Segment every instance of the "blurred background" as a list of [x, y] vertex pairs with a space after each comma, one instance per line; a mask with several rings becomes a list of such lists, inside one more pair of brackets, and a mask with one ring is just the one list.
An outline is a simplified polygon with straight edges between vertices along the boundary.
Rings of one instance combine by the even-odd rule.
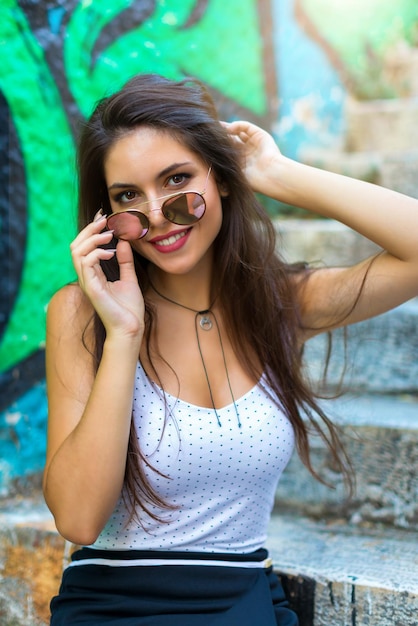
[[[47, 413], [44, 374], [45, 311], [53, 292], [74, 278], [68, 247], [76, 231], [76, 183], [74, 161], [78, 124], [90, 113], [97, 100], [119, 88], [133, 73], [156, 72], [175, 79], [191, 74], [208, 84], [224, 119], [248, 118], [273, 133], [282, 151], [292, 158], [384, 185], [418, 197], [418, 4], [416, 0], [267, 0], [43, 0], [2, 0], [0, 8], [0, 486], [0, 495], [9, 493], [38, 476], [44, 464]], [[306, 219], [302, 211], [263, 199], [274, 220]]]

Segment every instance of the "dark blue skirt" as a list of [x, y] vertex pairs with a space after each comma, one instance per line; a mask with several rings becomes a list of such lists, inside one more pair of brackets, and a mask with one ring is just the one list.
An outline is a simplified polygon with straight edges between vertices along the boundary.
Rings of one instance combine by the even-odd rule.
[[[241, 567], [239, 561], [265, 561], [268, 551], [259, 550], [249, 555], [227, 555], [194, 553], [140, 552], [136, 551], [120, 552], [101, 551], [84, 548], [74, 553], [72, 560], [78, 563], [67, 568], [64, 572], [59, 594], [51, 600], [51, 626], [74, 626], [99, 624], [103, 626], [299, 626], [296, 614], [289, 608], [281, 584], [271, 567]], [[121, 559], [168, 559], [163, 565], [115, 565], [82, 563], [86, 558]], [[169, 564], [169, 560], [174, 558], [188, 560], [208, 560], [208, 565]], [[234, 566], [209, 564], [211, 560], [235, 561]]]

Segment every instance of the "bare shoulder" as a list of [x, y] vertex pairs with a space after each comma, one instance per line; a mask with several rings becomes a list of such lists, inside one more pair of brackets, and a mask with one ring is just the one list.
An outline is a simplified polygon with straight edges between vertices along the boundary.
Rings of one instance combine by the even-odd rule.
[[78, 320], [84, 322], [93, 315], [94, 311], [92, 306], [87, 298], [77, 283], [70, 283], [57, 291], [51, 299], [48, 306], [48, 317], [55, 321], [58, 317], [63, 323], [68, 322], [73, 322]]
[[73, 283], [65, 286], [55, 293], [49, 303], [47, 313], [47, 334], [50, 338], [54, 336], [59, 337], [63, 339], [67, 338], [72, 340], [83, 337], [88, 340], [90, 334], [89, 329], [92, 325], [94, 310], [91, 304], [77, 283]]
[[77, 284], [69, 284], [55, 293], [50, 302], [47, 313], [46, 352], [46, 371], [49, 413], [49, 442], [54, 433], [56, 425], [59, 433], [68, 432], [73, 428], [80, 418], [84, 406], [90, 393], [94, 378], [94, 335], [93, 320], [94, 310], [88, 299]]
[[305, 340], [317, 334], [360, 322], [388, 311], [416, 294], [416, 276], [412, 271], [406, 272], [404, 268], [405, 264], [386, 253], [380, 253], [349, 267], [336, 267], [316, 269], [308, 272], [305, 279], [297, 279], [295, 283], [301, 323], [301, 333]]
[[354, 300], [355, 287], [350, 272], [347, 268], [333, 268], [312, 268], [302, 274], [296, 275], [294, 279], [302, 326], [309, 331], [308, 335], [329, 330], [336, 324], [336, 320], [340, 318]]
[[93, 324], [94, 310], [91, 304], [79, 286], [75, 283], [67, 285], [54, 294], [49, 304], [47, 314], [46, 353], [47, 369], [47, 377], [50, 383], [58, 372], [61, 377], [70, 380], [77, 379], [78, 373], [92, 371], [94, 344], [94, 329]]

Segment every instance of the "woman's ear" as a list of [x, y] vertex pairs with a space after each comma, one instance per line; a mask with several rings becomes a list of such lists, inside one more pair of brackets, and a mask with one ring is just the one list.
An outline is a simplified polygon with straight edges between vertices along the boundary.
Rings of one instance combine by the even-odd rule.
[[227, 187], [227, 184], [223, 182], [220, 182], [218, 185], [218, 189], [221, 197], [226, 197], [229, 195], [229, 191]]

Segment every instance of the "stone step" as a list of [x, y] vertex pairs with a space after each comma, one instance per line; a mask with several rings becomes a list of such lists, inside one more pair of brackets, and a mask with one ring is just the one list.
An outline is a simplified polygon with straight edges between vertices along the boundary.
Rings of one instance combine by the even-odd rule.
[[[342, 379], [344, 387], [353, 391], [389, 394], [409, 393], [418, 394], [418, 298], [414, 298], [393, 310], [374, 318], [349, 327], [346, 331], [339, 329], [333, 333], [331, 357], [327, 374], [327, 385], [332, 389], [337, 388]], [[307, 342], [304, 355], [308, 373], [313, 380], [320, 380], [323, 375], [325, 358], [328, 345], [326, 335], [320, 335]]]
[[276, 571], [280, 574], [293, 608], [299, 614], [300, 626], [418, 626], [418, 534], [413, 532], [388, 530], [383, 531], [363, 530], [336, 522], [328, 524], [300, 517], [274, 515], [270, 524], [268, 545]]
[[312, 462], [318, 472], [334, 489], [324, 486], [313, 478], [295, 453], [282, 476], [277, 492], [277, 504], [285, 510], [317, 517], [325, 515], [343, 519], [359, 525], [371, 525], [382, 524], [399, 528], [418, 530], [418, 398], [414, 396], [360, 396], [349, 395], [321, 403], [327, 415], [340, 426], [345, 444], [356, 474], [356, 491], [351, 500], [346, 499], [341, 477], [334, 470], [332, 460], [323, 443], [318, 437], [312, 438]]
[[379, 150], [373, 151], [355, 151], [351, 152], [340, 150], [320, 149], [316, 148], [304, 149], [300, 156], [301, 160], [308, 165], [378, 184], [413, 197], [418, 198], [418, 179], [416, 174], [418, 165], [418, 152], [417, 148], [387, 152]]
[[56, 594], [60, 583], [63, 565], [70, 547], [57, 533], [50, 514], [39, 493], [37, 496], [30, 499], [16, 498], [1, 502], [0, 513], [0, 626], [47, 626], [49, 622], [49, 601]]
[[[280, 574], [292, 606], [297, 612], [302, 626], [416, 626], [418, 611], [418, 533], [388, 529], [362, 529], [337, 520], [327, 523], [276, 512], [273, 516], [269, 527], [268, 546], [276, 571]], [[55, 532], [50, 514], [40, 498], [29, 500], [14, 499], [2, 505], [0, 513], [0, 625], [5, 626], [46, 626], [49, 622], [49, 601], [58, 589], [63, 565], [68, 559], [72, 546]]]
[[278, 250], [288, 262], [293, 263], [304, 261], [311, 263], [317, 266], [334, 266], [341, 267], [353, 264], [378, 253], [381, 249], [369, 240], [339, 222], [325, 219], [286, 219], [275, 219], [275, 226], [278, 237]]

